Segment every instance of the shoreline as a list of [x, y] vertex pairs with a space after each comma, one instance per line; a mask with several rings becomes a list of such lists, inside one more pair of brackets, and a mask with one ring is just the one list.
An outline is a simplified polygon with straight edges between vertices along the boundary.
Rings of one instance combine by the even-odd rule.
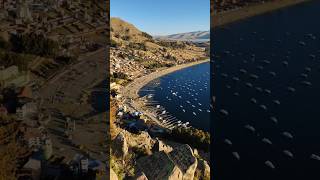
[[131, 96], [132, 99], [140, 98], [138, 94], [139, 90], [153, 80], [161, 77], [179, 70], [200, 64], [208, 62], [210, 62], [210, 59], [205, 59], [207, 60], [202, 60], [194, 62], [178, 65], [171, 67], [158, 71], [156, 71], [141, 77], [128, 84], [123, 90], [127, 92], [130, 92], [125, 96]]
[[232, 23], [249, 18], [255, 16], [264, 14], [273, 11], [283, 8], [299, 4], [302, 3], [309, 2], [312, 0], [282, 0], [279, 2], [266, 2], [262, 4], [258, 4], [252, 5], [238, 9], [220, 13], [216, 14], [213, 15], [212, 22], [212, 28], [219, 27]]
[[141, 77], [137, 79], [130, 83], [121, 90], [121, 94], [125, 97], [126, 102], [123, 103], [128, 106], [129, 110], [131, 108], [137, 111], [143, 112], [146, 116], [157, 124], [163, 127], [168, 128], [162, 124], [158, 119], [156, 115], [151, 112], [147, 111], [149, 110], [144, 109], [144, 103], [139, 99], [141, 98], [138, 94], [141, 88], [142, 88], [146, 85], [153, 80], [174, 72], [180, 70], [193, 66], [198, 65], [204, 63], [210, 62], [210, 61], [209, 57], [208, 59], [184, 64], [178, 65], [158, 71], [153, 72], [147, 75]]

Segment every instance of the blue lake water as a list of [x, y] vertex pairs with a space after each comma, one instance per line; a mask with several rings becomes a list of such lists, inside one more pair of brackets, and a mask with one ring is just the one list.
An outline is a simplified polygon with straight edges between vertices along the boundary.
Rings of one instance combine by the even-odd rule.
[[210, 78], [209, 74], [210, 70], [210, 63], [202, 63], [194, 66], [179, 70], [159, 78], [151, 82], [141, 89], [139, 93], [140, 96], [143, 96], [153, 94], [152, 101], [158, 102], [153, 105], [154, 106], [159, 105], [165, 109], [167, 113], [177, 118], [176, 121], [180, 121], [184, 123], [189, 122], [191, 126], [202, 129], [208, 131], [210, 130], [210, 87]]
[[[309, 3], [301, 4], [244, 20], [214, 30], [212, 42], [214, 42], [213, 57], [213, 89], [212, 94], [216, 97], [215, 110], [213, 114], [213, 148], [212, 146], [214, 174], [215, 179], [227, 180], [242, 179], [258, 180], [263, 179], [320, 179], [320, 160], [317, 160], [320, 154], [320, 50], [320, 1], [313, 1]], [[222, 110], [228, 111], [228, 116], [220, 111]]]

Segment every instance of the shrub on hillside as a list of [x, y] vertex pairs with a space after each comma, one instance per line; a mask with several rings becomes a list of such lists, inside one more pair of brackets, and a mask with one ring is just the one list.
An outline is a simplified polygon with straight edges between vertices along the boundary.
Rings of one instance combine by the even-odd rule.
[[169, 47], [175, 49], [181, 49], [186, 48], [186, 44], [181, 42], [173, 41], [159, 41], [158, 44], [165, 47]]
[[164, 65], [158, 62], [147, 62], [149, 63], [145, 63], [144, 67], [148, 69], [152, 69], [164, 67]]
[[130, 36], [126, 35], [124, 36], [122, 36], [121, 39], [125, 41], [129, 41], [130, 40]]
[[146, 45], [143, 43], [134, 43], [130, 42], [129, 45], [130, 48], [141, 50], [146, 51]]
[[128, 76], [125, 74], [121, 72], [117, 72], [113, 73], [111, 77], [117, 79], [126, 79], [124, 80], [128, 79]]
[[178, 128], [174, 128], [171, 133], [167, 134], [167, 138], [175, 141], [183, 143], [188, 144], [196, 148], [201, 149], [207, 151], [209, 151], [210, 143], [210, 135], [209, 133], [202, 130], [197, 129], [192, 127], [188, 128], [176, 127]]
[[110, 45], [111, 47], [115, 47], [116, 49], [117, 45], [117, 42], [115, 40], [111, 39]]

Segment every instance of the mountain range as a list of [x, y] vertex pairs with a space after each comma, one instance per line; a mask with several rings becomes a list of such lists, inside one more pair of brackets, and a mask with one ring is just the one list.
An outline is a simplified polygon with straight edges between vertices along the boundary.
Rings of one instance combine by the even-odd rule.
[[193, 31], [195, 32], [190, 32], [174, 34], [170, 35], [162, 36], [155, 36], [155, 38], [160, 39], [176, 40], [189, 41], [209, 41], [210, 39], [210, 31]]

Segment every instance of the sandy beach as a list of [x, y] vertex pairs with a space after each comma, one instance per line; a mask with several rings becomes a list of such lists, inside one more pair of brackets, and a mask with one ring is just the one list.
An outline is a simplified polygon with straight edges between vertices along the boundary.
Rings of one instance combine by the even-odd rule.
[[277, 1], [271, 2], [266, 2], [262, 4], [259, 4], [253, 5], [239, 9], [234, 10], [220, 13], [214, 15], [212, 19], [213, 28], [214, 27], [222, 26], [239, 20], [241, 20], [250, 17], [263, 14], [272, 11], [282, 8], [290, 6], [309, 1], [312, 1], [310, 0], [281, 0]]

